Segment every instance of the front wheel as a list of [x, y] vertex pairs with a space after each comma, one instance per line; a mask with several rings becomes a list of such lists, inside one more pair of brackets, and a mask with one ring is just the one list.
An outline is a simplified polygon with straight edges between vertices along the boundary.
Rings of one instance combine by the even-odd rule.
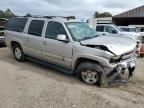
[[76, 72], [82, 80], [83, 81], [88, 84], [92, 84], [91, 85], [100, 83], [101, 76], [101, 72], [103, 72], [101, 66], [97, 65], [96, 63], [90, 62], [84, 62], [80, 64], [76, 70]]
[[13, 48], [13, 53], [16, 60], [21, 62], [25, 60], [24, 58], [24, 54], [22, 49], [20, 45], [15, 45]]

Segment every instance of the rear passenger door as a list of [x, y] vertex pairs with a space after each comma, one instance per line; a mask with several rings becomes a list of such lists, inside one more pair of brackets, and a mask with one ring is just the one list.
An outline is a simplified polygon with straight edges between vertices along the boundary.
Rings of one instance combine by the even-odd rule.
[[[45, 39], [43, 41], [43, 55], [44, 59], [48, 61], [59, 65], [62, 66], [69, 68], [71, 68], [72, 54], [72, 46], [71, 42], [66, 42], [58, 41], [57, 38], [58, 35], [63, 34], [67, 36], [67, 34], [65, 30], [63, 25], [60, 23], [51, 21], [49, 22], [48, 23], [45, 35]], [[68, 37], [67, 38], [69, 41]]]
[[25, 49], [25, 53], [31, 56], [38, 57], [36, 58], [41, 58], [42, 52], [42, 34], [45, 21], [43, 20], [31, 20], [29, 23], [28, 30], [27, 28], [27, 33], [25, 37], [25, 41], [24, 43]]

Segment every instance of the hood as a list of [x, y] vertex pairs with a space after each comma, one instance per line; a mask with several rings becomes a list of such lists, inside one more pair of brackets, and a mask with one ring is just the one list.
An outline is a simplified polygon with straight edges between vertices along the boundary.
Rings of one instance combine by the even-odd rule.
[[136, 47], [136, 42], [134, 40], [127, 38], [123, 37], [107, 36], [100, 36], [95, 38], [82, 41], [81, 42], [82, 45], [86, 45], [97, 46], [103, 46], [107, 48], [108, 50], [116, 55], [121, 55], [125, 53], [127, 53], [135, 49]]

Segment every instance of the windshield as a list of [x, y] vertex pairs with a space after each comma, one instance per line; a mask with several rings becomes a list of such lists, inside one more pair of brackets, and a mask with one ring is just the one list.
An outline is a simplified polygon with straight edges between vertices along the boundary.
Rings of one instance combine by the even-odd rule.
[[68, 22], [66, 23], [65, 23], [69, 31], [72, 36], [72, 37], [75, 41], [79, 41], [87, 39], [93, 38], [97, 36], [96, 33], [96, 31], [89, 27], [87, 23], [85, 22]]

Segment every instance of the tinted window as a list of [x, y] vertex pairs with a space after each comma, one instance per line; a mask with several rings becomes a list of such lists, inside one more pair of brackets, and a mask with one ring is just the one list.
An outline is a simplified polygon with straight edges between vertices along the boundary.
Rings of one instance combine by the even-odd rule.
[[46, 32], [46, 36], [45, 37], [47, 38], [56, 39], [59, 34], [63, 34], [66, 35], [65, 29], [64, 28], [60, 23], [54, 22], [51, 21], [50, 23], [49, 21]]
[[32, 20], [29, 27], [28, 31], [28, 35], [29, 34], [37, 36], [41, 36], [44, 24], [44, 21], [38, 20]]
[[96, 29], [96, 31], [100, 32], [104, 32], [104, 26], [97, 26]]
[[26, 18], [14, 18], [10, 19], [6, 25], [6, 30], [9, 30], [19, 32], [23, 32], [25, 26], [28, 19]]

